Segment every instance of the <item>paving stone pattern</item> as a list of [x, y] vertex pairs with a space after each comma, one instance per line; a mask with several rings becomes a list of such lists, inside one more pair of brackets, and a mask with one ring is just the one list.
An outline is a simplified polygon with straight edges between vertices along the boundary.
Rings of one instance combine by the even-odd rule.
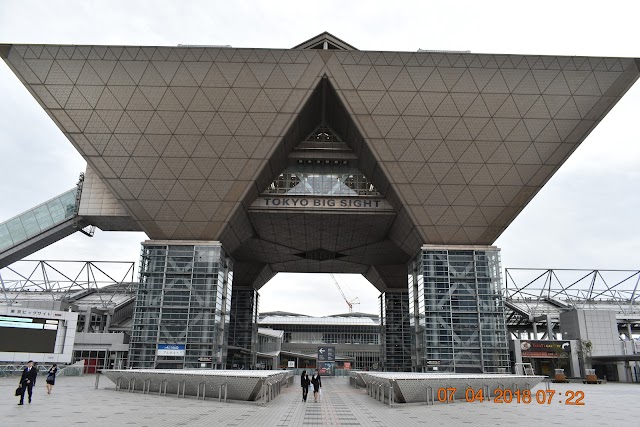
[[220, 403], [215, 400], [200, 401], [190, 398], [162, 397], [138, 393], [116, 392], [109, 381], [103, 377], [98, 390], [94, 390], [94, 376], [68, 378], [61, 377], [52, 394], [47, 396], [43, 379], [37, 386], [32, 405], [18, 406], [13, 394], [17, 382], [17, 378], [0, 378], [0, 426], [7, 427], [39, 424], [52, 427], [81, 425], [100, 426], [226, 426], [249, 427], [274, 426], [281, 427], [304, 426], [420, 426], [426, 425], [547, 426], [554, 425], [573, 426], [637, 426], [640, 413], [636, 398], [640, 395], [640, 384], [610, 384], [588, 386], [580, 384], [552, 384], [558, 393], [570, 389], [585, 391], [585, 406], [568, 406], [559, 404], [559, 400], [550, 405], [477, 403], [458, 402], [451, 404], [438, 403], [432, 406], [416, 405], [398, 405], [391, 408], [367, 396], [365, 390], [349, 388], [346, 378], [324, 379], [323, 397], [319, 403], [314, 403], [311, 395], [307, 403], [302, 402], [299, 387], [285, 388], [280, 396], [265, 406], [249, 403]]

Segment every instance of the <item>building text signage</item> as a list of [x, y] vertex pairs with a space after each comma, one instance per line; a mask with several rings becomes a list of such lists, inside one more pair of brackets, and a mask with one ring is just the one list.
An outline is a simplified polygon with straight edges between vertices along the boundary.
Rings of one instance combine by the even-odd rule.
[[186, 345], [182, 344], [158, 344], [157, 351], [157, 356], [184, 356], [186, 352]]
[[296, 209], [319, 210], [363, 210], [386, 211], [393, 211], [392, 206], [383, 198], [336, 197], [301, 197], [279, 196], [259, 196], [250, 208], [257, 209]]
[[570, 341], [557, 341], [535, 340], [528, 340], [526, 341], [521, 341], [521, 353], [522, 357], [545, 358], [560, 358], [564, 355], [571, 352]]

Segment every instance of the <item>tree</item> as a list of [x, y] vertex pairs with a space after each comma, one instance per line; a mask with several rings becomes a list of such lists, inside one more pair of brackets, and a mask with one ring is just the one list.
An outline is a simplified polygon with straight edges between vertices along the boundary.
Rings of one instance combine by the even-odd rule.
[[[593, 343], [589, 340], [580, 340], [580, 356], [582, 360], [583, 368], [584, 369], [592, 368], [591, 367]], [[586, 376], [586, 370], [585, 373]]]

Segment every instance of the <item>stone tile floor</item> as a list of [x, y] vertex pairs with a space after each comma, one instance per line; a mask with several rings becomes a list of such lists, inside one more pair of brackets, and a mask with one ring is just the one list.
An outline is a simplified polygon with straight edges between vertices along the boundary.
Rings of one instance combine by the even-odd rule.
[[238, 427], [349, 426], [399, 426], [404, 427], [429, 425], [458, 426], [470, 425], [475, 426], [640, 426], [640, 384], [623, 384], [613, 383], [598, 385], [566, 384], [551, 384], [558, 393], [568, 390], [581, 390], [585, 392], [584, 406], [566, 406], [556, 399], [550, 404], [498, 404], [491, 402], [476, 403], [458, 402], [452, 404], [438, 403], [432, 406], [416, 405], [398, 405], [391, 408], [370, 398], [363, 389], [352, 389], [345, 378], [323, 378], [324, 395], [320, 403], [301, 402], [300, 387], [284, 388], [281, 395], [265, 406], [251, 403], [220, 403], [215, 400], [200, 401], [190, 398], [163, 397], [138, 393], [116, 392], [113, 384], [105, 377], [101, 377], [99, 390], [94, 389], [95, 376], [79, 377], [60, 377], [51, 395], [46, 394], [44, 378], [40, 378], [34, 392], [33, 404], [18, 407], [18, 398], [13, 397], [18, 378], [0, 378], [0, 427], [25, 426], [38, 424], [49, 427], [82, 425], [93, 426], [149, 426], [234, 426]]

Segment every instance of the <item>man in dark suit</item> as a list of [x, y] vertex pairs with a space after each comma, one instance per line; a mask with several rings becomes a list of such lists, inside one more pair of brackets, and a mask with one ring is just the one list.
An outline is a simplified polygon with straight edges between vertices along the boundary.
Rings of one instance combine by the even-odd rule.
[[31, 404], [32, 396], [32, 392], [33, 386], [36, 380], [37, 374], [37, 370], [34, 366], [34, 362], [30, 360], [25, 368], [22, 373], [20, 381], [20, 385], [22, 389], [21, 397], [19, 405], [23, 405], [25, 392], [26, 390], [28, 393], [28, 400]]

